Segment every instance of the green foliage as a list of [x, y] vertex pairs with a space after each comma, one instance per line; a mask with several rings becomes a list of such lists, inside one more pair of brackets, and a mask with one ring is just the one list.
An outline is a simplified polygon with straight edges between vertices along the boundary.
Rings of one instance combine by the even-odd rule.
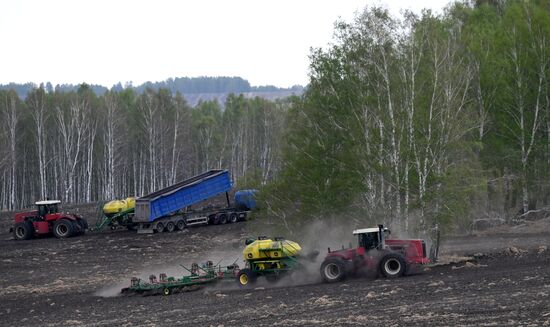
[[548, 183], [541, 182], [549, 170], [549, 133], [540, 127], [548, 123], [550, 115], [548, 85], [550, 17], [549, 4], [542, 1], [480, 1], [473, 6], [467, 2], [454, 3], [439, 17], [425, 10], [420, 17], [408, 12], [401, 22], [381, 8], [367, 8], [351, 23], [337, 22], [334, 42], [327, 50], [315, 49], [311, 53], [310, 84], [302, 99], [289, 111], [283, 151], [283, 169], [275, 182], [265, 188], [266, 200], [272, 216], [301, 223], [315, 218], [338, 214], [357, 220], [360, 215], [407, 226], [409, 230], [426, 228], [433, 224], [441, 224], [447, 229], [469, 230], [474, 219], [487, 215], [509, 216], [508, 208], [518, 205], [517, 200], [507, 200], [500, 209], [487, 203], [488, 179], [505, 178], [516, 182], [503, 195], [509, 199], [524, 185], [536, 185], [528, 188], [547, 191], [540, 194], [523, 195], [548, 203]]

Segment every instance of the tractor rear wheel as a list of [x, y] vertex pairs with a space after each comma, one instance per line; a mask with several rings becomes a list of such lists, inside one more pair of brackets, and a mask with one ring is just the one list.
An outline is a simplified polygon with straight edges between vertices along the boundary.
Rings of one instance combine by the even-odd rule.
[[73, 227], [78, 227], [78, 234], [84, 234], [86, 229], [88, 228], [88, 225], [86, 220], [81, 218], [77, 220], [72, 224], [77, 225]]
[[254, 284], [257, 278], [257, 274], [253, 271], [250, 269], [247, 268], [240, 270], [237, 276], [237, 282], [240, 287], [251, 287], [252, 284]]
[[87, 220], [85, 218], [81, 218], [80, 220], [85, 230], [89, 228], [89, 226]]
[[53, 225], [53, 232], [56, 238], [67, 238], [73, 236], [75, 228], [72, 222], [66, 219], [58, 219]]
[[31, 239], [34, 235], [34, 227], [31, 221], [25, 221], [23, 222], [17, 223], [15, 224], [13, 229], [13, 233], [15, 240], [26, 240]]
[[390, 253], [385, 255], [380, 262], [380, 270], [383, 275], [387, 278], [396, 278], [404, 275], [406, 268], [406, 264], [405, 260], [401, 254], [395, 253]]
[[175, 224], [171, 221], [167, 223], [165, 228], [167, 232], [173, 232], [176, 228]]
[[238, 215], [235, 213], [231, 213], [228, 220], [229, 223], [234, 223], [238, 221]]
[[330, 283], [336, 282], [344, 280], [347, 276], [346, 264], [343, 259], [339, 258], [327, 258], [322, 264], [320, 269], [321, 275], [324, 281]]

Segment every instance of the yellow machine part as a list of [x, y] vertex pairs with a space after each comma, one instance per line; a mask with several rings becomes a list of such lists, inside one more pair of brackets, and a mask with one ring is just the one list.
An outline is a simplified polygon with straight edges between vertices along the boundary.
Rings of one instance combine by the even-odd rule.
[[261, 261], [261, 262], [256, 264], [259, 270], [270, 269], [281, 269], [285, 268], [285, 264], [280, 260], [276, 261]]
[[264, 260], [284, 258], [290, 256], [295, 256], [302, 250], [299, 244], [295, 242], [287, 240], [274, 241], [270, 239], [266, 239], [264, 240], [256, 240], [250, 244], [246, 246], [243, 252], [244, 259], [249, 261], [252, 260]]
[[134, 197], [129, 197], [125, 199], [127, 207], [127, 209], [135, 208], [135, 204], [136, 198]]
[[108, 215], [112, 215], [135, 207], [135, 197], [129, 197], [123, 200], [115, 200], [108, 202], [103, 206], [103, 210], [104, 214]]

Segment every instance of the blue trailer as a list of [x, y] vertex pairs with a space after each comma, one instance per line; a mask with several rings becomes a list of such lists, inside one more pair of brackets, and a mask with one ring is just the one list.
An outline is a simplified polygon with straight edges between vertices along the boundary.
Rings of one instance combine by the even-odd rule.
[[[135, 213], [131, 220], [140, 233], [146, 233], [172, 231], [185, 228], [187, 226], [203, 224], [219, 224], [232, 223], [246, 219], [248, 212], [256, 206], [254, 194], [256, 190], [242, 190], [235, 193], [233, 205], [230, 200], [229, 193], [233, 189], [228, 170], [211, 170], [209, 171], [147, 195], [136, 199]], [[193, 206], [210, 199], [225, 194], [226, 206], [214, 206], [210, 204], [205, 207], [197, 208]]]

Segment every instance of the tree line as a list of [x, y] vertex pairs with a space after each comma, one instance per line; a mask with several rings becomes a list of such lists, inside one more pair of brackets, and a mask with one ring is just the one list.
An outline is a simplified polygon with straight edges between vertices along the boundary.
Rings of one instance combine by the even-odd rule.
[[76, 91], [64, 92], [57, 91], [49, 92], [42, 88], [35, 88], [22, 101], [15, 91], [0, 91], [0, 119], [3, 131], [0, 135], [0, 208], [15, 209], [27, 206], [40, 199], [57, 199], [71, 203], [88, 202], [143, 195], [209, 169], [229, 169], [235, 180], [244, 177], [242, 182], [246, 184], [247, 173], [260, 183], [267, 181], [278, 170], [279, 144], [282, 120], [289, 105], [288, 101], [273, 102], [258, 98], [250, 99], [230, 94], [223, 107], [216, 101], [205, 101], [192, 108], [179, 93], [173, 94], [167, 89], [146, 89], [140, 95], [130, 88], [119, 91], [110, 90], [98, 97], [88, 85], [81, 85]]
[[[140, 94], [149, 89], [155, 90], [166, 89], [170, 91], [174, 94], [179, 93], [184, 94], [195, 94], [222, 93], [227, 94], [232, 93], [236, 94], [254, 92], [267, 92], [294, 91], [301, 94], [303, 87], [299, 85], [296, 85], [290, 88], [281, 88], [270, 85], [260, 86], [251, 86], [248, 81], [240, 77], [226, 77], [222, 76], [214, 77], [182, 77], [170, 78], [164, 81], [158, 82], [154, 82], [148, 81], [142, 84], [134, 86], [130, 83], [123, 85], [119, 82], [110, 88], [101, 85], [87, 84], [98, 97], [110, 90], [120, 92], [126, 89], [132, 88], [135, 92]], [[23, 100], [33, 89], [42, 88], [48, 93], [59, 92], [68, 92], [77, 91], [81, 85], [67, 84], [58, 84], [54, 86], [51, 82], [45, 82], [38, 86], [33, 83], [26, 83], [22, 84], [14, 83], [9, 83], [5, 85], [0, 85], [0, 90], [14, 90]]]

